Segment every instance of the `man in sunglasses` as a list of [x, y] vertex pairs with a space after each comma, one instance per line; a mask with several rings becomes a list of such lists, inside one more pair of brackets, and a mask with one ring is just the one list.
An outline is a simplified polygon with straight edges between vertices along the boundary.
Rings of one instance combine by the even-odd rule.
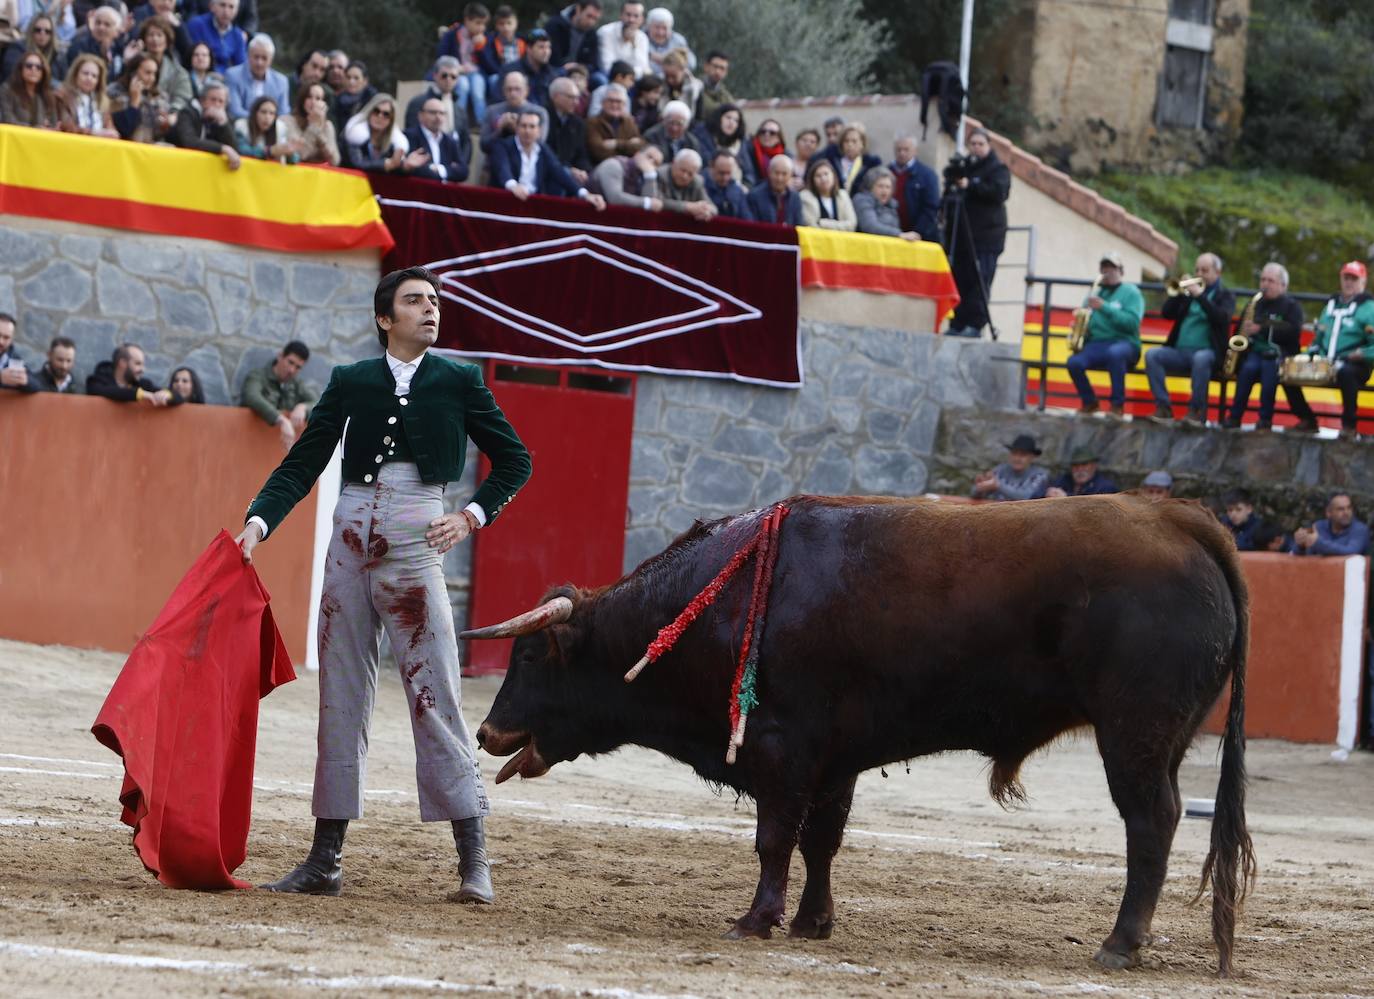
[[432, 80], [426, 89], [407, 103], [403, 127], [408, 131], [421, 125], [421, 112], [427, 100], [436, 99], [443, 103], [444, 114], [442, 131], [447, 134], [462, 129], [465, 133], [468, 128], [466, 108], [453, 97], [458, 84], [461, 68], [459, 60], [452, 56], [444, 55], [435, 60]]

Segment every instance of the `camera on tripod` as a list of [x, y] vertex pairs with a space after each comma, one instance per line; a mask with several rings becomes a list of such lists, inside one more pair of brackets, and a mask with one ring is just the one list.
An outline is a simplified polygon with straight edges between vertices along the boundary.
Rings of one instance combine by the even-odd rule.
[[943, 169], [943, 179], [946, 187], [953, 187], [958, 180], [970, 176], [977, 162], [976, 158], [970, 155], [955, 153]]

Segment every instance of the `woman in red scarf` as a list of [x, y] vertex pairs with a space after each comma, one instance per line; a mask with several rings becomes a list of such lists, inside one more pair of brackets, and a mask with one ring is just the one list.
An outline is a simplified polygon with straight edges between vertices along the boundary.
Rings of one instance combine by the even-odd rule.
[[748, 144], [756, 169], [757, 177], [764, 178], [768, 173], [768, 166], [774, 156], [786, 154], [784, 136], [779, 122], [774, 119], [766, 119], [761, 124]]

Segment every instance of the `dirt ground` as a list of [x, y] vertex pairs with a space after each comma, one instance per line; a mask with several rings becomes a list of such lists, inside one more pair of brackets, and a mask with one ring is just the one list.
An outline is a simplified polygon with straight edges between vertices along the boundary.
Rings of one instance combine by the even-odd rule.
[[[587, 996], [877, 995], [1374, 996], [1374, 754], [1333, 762], [1327, 746], [1251, 743], [1249, 818], [1262, 869], [1259, 884], [1239, 923], [1235, 977], [1218, 984], [1206, 908], [1188, 906], [1206, 850], [1207, 820], [1183, 819], [1143, 968], [1107, 973], [1090, 960], [1115, 918], [1124, 879], [1124, 835], [1091, 740], [1068, 740], [1031, 759], [1023, 773], [1030, 802], [1006, 813], [987, 797], [984, 761], [955, 752], [862, 777], [844, 846], [835, 863], [836, 928], [831, 941], [724, 941], [719, 936], [748, 906], [756, 878], [750, 805], [714, 793], [683, 766], [641, 749], [559, 765], [542, 779], [490, 785], [500, 762], [482, 755], [494, 811], [488, 827], [499, 902], [488, 909], [450, 904], [457, 868], [447, 825], [419, 823], [410, 735], [398, 679], [385, 677], [373, 729], [367, 817], [351, 826], [345, 852], [345, 894], [337, 899], [168, 890], [143, 871], [117, 818], [121, 768], [88, 732], [123, 657], [0, 641], [0, 987], [10, 996], [220, 996], [423, 995], [447, 992]], [[263, 702], [252, 837], [240, 876], [257, 883], [281, 875], [308, 847], [317, 685], [307, 673]], [[1211, 798], [1217, 782], [1216, 740], [1202, 738], [1184, 766], [1184, 795]], [[500, 683], [491, 677], [464, 681], [465, 710], [475, 729]], [[795, 901], [803, 876], [799, 858], [793, 868]]]

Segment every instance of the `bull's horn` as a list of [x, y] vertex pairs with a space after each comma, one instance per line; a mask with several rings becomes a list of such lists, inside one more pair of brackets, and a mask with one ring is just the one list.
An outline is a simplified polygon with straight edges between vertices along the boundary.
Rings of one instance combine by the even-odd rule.
[[501, 623], [477, 629], [465, 630], [458, 637], [465, 639], [494, 639], [523, 636], [538, 631], [551, 625], [569, 620], [573, 610], [573, 601], [564, 595], [552, 599], [534, 609]]

